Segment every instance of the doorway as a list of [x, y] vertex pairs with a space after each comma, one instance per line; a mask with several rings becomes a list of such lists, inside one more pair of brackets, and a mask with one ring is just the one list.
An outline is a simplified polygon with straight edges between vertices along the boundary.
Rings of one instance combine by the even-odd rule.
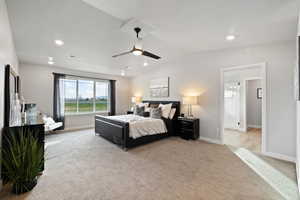
[[238, 81], [232, 80], [234, 81], [225, 82], [224, 85], [224, 127], [227, 129], [238, 130], [240, 126], [240, 98], [240, 82]]
[[266, 82], [265, 63], [248, 65], [221, 69], [221, 108], [222, 112], [221, 123], [221, 135], [222, 143], [229, 146], [240, 148], [244, 148], [254, 152], [262, 153], [266, 152], [265, 142], [266, 134], [265, 118], [266, 108], [266, 99], [265, 90]]

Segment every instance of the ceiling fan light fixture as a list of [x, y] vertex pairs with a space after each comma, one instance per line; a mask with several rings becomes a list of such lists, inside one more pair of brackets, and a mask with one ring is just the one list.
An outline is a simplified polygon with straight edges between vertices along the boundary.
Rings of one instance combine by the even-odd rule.
[[131, 51], [129, 51], [118, 54], [111, 56], [114, 58], [125, 55], [132, 54], [136, 56], [140, 56], [141, 55], [149, 57], [154, 59], [158, 59], [162, 58], [150, 52], [143, 50], [142, 44], [142, 40], [143, 39], [139, 38], [139, 33], [141, 30], [141, 28], [137, 27], [133, 30], [136, 32], [137, 40]]
[[134, 49], [132, 53], [136, 56], [138, 56], [142, 55], [142, 50], [136, 49]]

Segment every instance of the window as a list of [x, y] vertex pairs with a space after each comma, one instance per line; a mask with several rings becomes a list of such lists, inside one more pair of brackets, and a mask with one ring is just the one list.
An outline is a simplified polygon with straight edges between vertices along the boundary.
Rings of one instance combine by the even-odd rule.
[[76, 113], [77, 111], [77, 93], [76, 95], [77, 87], [77, 81], [75, 80], [64, 80], [64, 84], [65, 98], [65, 112], [68, 113]]
[[78, 80], [78, 112], [93, 112], [94, 110], [94, 81], [84, 80]]
[[108, 96], [108, 90], [109, 92], [108, 84], [104, 82], [96, 82], [95, 87], [96, 85], [96, 91], [95, 98], [96, 96], [95, 105], [95, 110], [98, 111], [103, 111], [108, 110], [109, 105]]
[[109, 101], [109, 81], [94, 80], [80, 79], [66, 78], [68, 79], [64, 79], [64, 90], [65, 96], [64, 100], [65, 113], [68, 114], [88, 113], [99, 112], [109, 112], [110, 108]]

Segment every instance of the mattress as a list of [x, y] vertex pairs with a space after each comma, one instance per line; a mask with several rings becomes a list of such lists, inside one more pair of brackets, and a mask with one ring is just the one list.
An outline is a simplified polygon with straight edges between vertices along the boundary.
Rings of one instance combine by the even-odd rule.
[[163, 120], [161, 119], [157, 119], [135, 115], [129, 114], [131, 115], [128, 115], [108, 116], [106, 118], [110, 119], [129, 123], [129, 137], [135, 139], [140, 137], [149, 135], [162, 134], [167, 132], [167, 129], [165, 124]]

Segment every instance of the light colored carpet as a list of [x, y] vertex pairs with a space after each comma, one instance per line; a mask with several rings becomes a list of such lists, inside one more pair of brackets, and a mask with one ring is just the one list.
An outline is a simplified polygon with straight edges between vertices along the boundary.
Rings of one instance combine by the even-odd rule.
[[[254, 199], [258, 200], [285, 199], [271, 185], [258, 175], [226, 146], [197, 141], [188, 141], [177, 138], [169, 138], [132, 149], [126, 152], [98, 136], [95, 136], [93, 130], [87, 130], [63, 134], [51, 135], [47, 137], [47, 154], [46, 169], [43, 175], [39, 178], [38, 185], [29, 193], [18, 196], [10, 194], [8, 186], [0, 195], [0, 199], [12, 199], [59, 200], [63, 199], [86, 200], [186, 200], [232, 200]], [[293, 164], [280, 161], [275, 162], [282, 162], [285, 170], [291, 171], [295, 170]]]

